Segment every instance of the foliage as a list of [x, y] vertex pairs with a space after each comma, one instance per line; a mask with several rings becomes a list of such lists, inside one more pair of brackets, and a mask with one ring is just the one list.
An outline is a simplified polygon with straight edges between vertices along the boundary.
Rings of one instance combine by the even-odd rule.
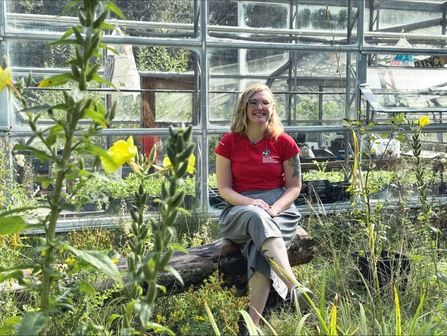
[[192, 1], [184, 0], [186, 1], [168, 0], [154, 0], [147, 2], [143, 2], [139, 0], [116, 0], [116, 4], [118, 7], [123, 9], [127, 19], [139, 21], [143, 18], [147, 21], [160, 22], [167, 22], [188, 23], [192, 23]]
[[[338, 293], [337, 327], [340, 334], [347, 335], [357, 334], [362, 335], [370, 334], [383, 335], [395, 334], [396, 327], [394, 294], [387, 291], [384, 297], [384, 317], [379, 316], [375, 310], [377, 298], [369, 293], [364, 286], [359, 285], [357, 279], [357, 266], [350, 253], [358, 250], [357, 241], [353, 238], [362, 230], [348, 214], [340, 210], [335, 213], [320, 216], [316, 214], [304, 218], [301, 224], [316, 241], [316, 251], [315, 258], [311, 263], [294, 268], [297, 276], [311, 286], [312, 290], [320, 301], [316, 303], [318, 308], [328, 314]], [[399, 293], [402, 335], [443, 335], [447, 330], [444, 309], [440, 290], [433, 275], [433, 262], [425, 242], [417, 232], [405, 232], [403, 227], [388, 237], [397, 248], [410, 240], [412, 247], [406, 251], [412, 258], [407, 290]], [[103, 331], [99, 331], [94, 334], [110, 334], [119, 332], [118, 321], [109, 321], [108, 317], [121, 313], [119, 301], [110, 299], [119, 295], [117, 291], [111, 290], [75, 298], [75, 311], [60, 312], [55, 320], [51, 320], [49, 334], [58, 333], [64, 330], [66, 335], [74, 332], [79, 324], [85, 325], [88, 321], [85, 316], [91, 317], [91, 324], [104, 327]], [[196, 305], [198, 301], [197, 290], [190, 289], [188, 296], [180, 294], [157, 298], [153, 317], [156, 322], [175, 331], [180, 324], [168, 318], [178, 312], [179, 305], [187, 310], [194, 307], [197, 314], [190, 313], [190, 328], [197, 330], [205, 327], [206, 321], [196, 320], [194, 316], [204, 313], [203, 307]], [[322, 333], [313, 313], [300, 315], [289, 310], [288, 305], [280, 305], [275, 308], [270, 308], [265, 316], [277, 335], [318, 335]], [[23, 301], [13, 293], [1, 292], [0, 325], [6, 327], [4, 321], [12, 316], [20, 315], [19, 308], [30, 305], [33, 300]], [[226, 287], [222, 286], [215, 294], [231, 303], [237, 298], [230, 298]], [[207, 300], [217, 323], [222, 323], [220, 311], [213, 309], [214, 301]], [[21, 257], [28, 255], [27, 240], [22, 236]], [[405, 213], [398, 213], [389, 225], [398, 228], [400, 217]], [[275, 334], [268, 326], [262, 325], [263, 334]], [[439, 271], [444, 273], [447, 269], [445, 262], [439, 262]], [[8, 257], [11, 252], [3, 250], [0, 254], [2, 260]], [[237, 315], [237, 310], [225, 308], [225, 313]], [[167, 335], [162, 330], [158, 332], [150, 332], [154, 335]], [[120, 246], [120, 255], [126, 254]], [[389, 209], [388, 213], [396, 213], [394, 209]], [[210, 221], [201, 225], [213, 225]], [[107, 230], [103, 230], [102, 235], [106, 235]], [[119, 237], [119, 232], [111, 232]], [[385, 325], [378, 329], [379, 323]], [[183, 310], [181, 314], [189, 314]], [[440, 251], [440, 257], [445, 255]]]
[[138, 47], [136, 50], [136, 60], [138, 68], [143, 71], [152, 70], [152, 71], [181, 72], [187, 71], [191, 56], [189, 51], [184, 49], [176, 49], [161, 47]]
[[[413, 121], [408, 121], [410, 129], [412, 132], [412, 141], [411, 143], [415, 159], [416, 175], [417, 183], [419, 194], [419, 198], [422, 208], [418, 218], [422, 225], [423, 230], [423, 234], [427, 235], [427, 240], [429, 244], [438, 286], [442, 289], [442, 286], [446, 286], [447, 284], [445, 280], [446, 276], [438, 270], [438, 242], [440, 231], [430, 223], [435, 215], [432, 209], [432, 205], [428, 197], [428, 185], [424, 177], [424, 168], [422, 163], [421, 154], [422, 146], [420, 137], [421, 138], [423, 127], [427, 126], [430, 122], [428, 117], [421, 117], [416, 123]], [[440, 298], [444, 298], [443, 294]]]
[[[148, 177], [148, 172], [152, 165], [155, 155], [155, 149], [153, 149], [149, 158], [145, 157], [133, 164], [134, 170], [140, 181], [139, 187], [135, 193], [135, 201], [134, 208], [129, 209], [132, 220], [131, 233], [128, 243], [131, 252], [127, 255], [128, 268], [124, 290], [125, 303], [122, 307], [122, 314], [113, 316], [114, 320], [120, 318], [122, 326], [121, 333], [129, 333], [146, 334], [147, 330], [166, 330], [160, 324], [153, 321], [152, 316], [157, 296], [159, 291], [166, 292], [165, 288], [157, 283], [157, 276], [160, 271], [169, 271], [182, 283], [181, 276], [168, 264], [175, 250], [183, 250], [180, 245], [173, 243], [176, 235], [173, 225], [179, 212], [183, 210], [180, 206], [185, 195], [185, 190], [179, 191], [179, 187], [184, 183], [183, 177], [188, 170], [189, 160], [195, 147], [190, 140], [193, 128], [174, 130], [171, 126], [169, 142], [167, 150], [171, 166], [162, 170], [166, 178], [161, 187], [160, 211], [161, 221], [157, 222], [154, 218], [145, 219], [145, 211], [148, 195], [144, 188], [145, 181]], [[152, 238], [154, 242], [154, 248], [148, 251], [148, 247]], [[146, 288], [144, 294], [142, 285]], [[138, 322], [134, 320], [138, 317]]]
[[[11, 210], [26, 207], [26, 206], [31, 207], [38, 205], [36, 199], [32, 197], [33, 192], [29, 189], [33, 188], [31, 177], [31, 172], [26, 158], [20, 154], [15, 155], [12, 161], [10, 155], [14, 145], [0, 142], [0, 178], [2, 182], [0, 186], [0, 210]], [[27, 215], [30, 217], [34, 216], [33, 211], [29, 210]]]
[[[372, 161], [374, 150], [374, 144], [379, 137], [374, 133], [370, 131], [375, 122], [368, 122], [363, 114], [359, 110], [359, 120], [344, 119], [352, 134], [354, 145], [354, 161], [352, 169], [352, 178], [350, 190], [352, 203], [356, 206], [361, 205], [354, 212], [358, 218], [357, 222], [364, 228], [364, 248], [371, 253], [374, 257], [381, 252], [383, 245], [386, 240], [386, 230], [388, 226], [383, 220], [381, 212], [385, 202], [378, 203], [373, 205], [373, 194], [380, 190], [380, 186], [383, 181], [383, 177], [378, 179], [378, 184], [374, 183], [375, 177], [374, 165]], [[400, 141], [403, 141], [403, 134], [399, 133], [404, 122], [403, 115], [396, 115], [390, 123], [393, 127], [388, 138], [396, 138]], [[384, 153], [380, 159], [384, 160]]]
[[[81, 193], [90, 197], [91, 200], [109, 202], [114, 199], [125, 199], [134, 198], [134, 192], [139, 186], [140, 181], [138, 175], [134, 173], [129, 173], [124, 179], [114, 176], [107, 180], [100, 178], [93, 178], [86, 182], [81, 189]], [[149, 175], [144, 181], [144, 188], [150, 198], [157, 198], [161, 197], [161, 186], [166, 180], [166, 176], [161, 176]], [[186, 195], [195, 196], [195, 176], [186, 176], [183, 185], [179, 188], [185, 191]]]
[[114, 250], [114, 244], [115, 234], [107, 230], [93, 229], [88, 229], [85, 225], [81, 231], [75, 230], [69, 232], [68, 237], [70, 244], [74, 247], [80, 250], [98, 250], [108, 252]]
[[28, 239], [19, 233], [13, 233], [15, 234], [0, 235], [0, 242], [2, 242], [0, 246], [0, 256], [5, 256], [1, 259], [2, 261], [2, 267], [7, 268], [13, 267], [21, 262], [23, 254], [27, 249], [29, 245]]
[[236, 297], [236, 287], [225, 288], [221, 274], [216, 273], [208, 279], [204, 280], [204, 284], [197, 289], [191, 287], [184, 293], [173, 298], [172, 306], [169, 313], [166, 317], [166, 324], [178, 335], [211, 335], [214, 333], [209, 316], [206, 311], [205, 302], [209, 307], [213, 317], [222, 335], [234, 335], [238, 333], [239, 329], [238, 323], [240, 316], [239, 311], [247, 309], [248, 305], [248, 297]]
[[[48, 216], [38, 219], [38, 224], [28, 224], [23, 218], [4, 212], [1, 217], [3, 221], [0, 233], [14, 233], [26, 229], [42, 229], [46, 233], [40, 244], [35, 249], [41, 256], [29, 264], [21, 264], [9, 269], [2, 268], [1, 281], [13, 278], [22, 279], [21, 270], [30, 268], [33, 274], [42, 274], [41, 279], [23, 283], [37, 296], [37, 308], [30, 307], [25, 312], [21, 321], [19, 333], [37, 333], [46, 334], [48, 330], [48, 320], [62, 308], [73, 310], [71, 298], [73, 294], [91, 290], [81, 285], [65, 286], [61, 283], [55, 288], [55, 283], [67, 276], [64, 271], [54, 266], [55, 251], [69, 250], [75, 260], [74, 265], [89, 265], [99, 269], [118, 283], [123, 282], [115, 265], [105, 253], [98, 251], [82, 251], [57, 238], [55, 234], [59, 216], [62, 210], [72, 210], [87, 200], [77, 192], [83, 183], [95, 174], [85, 170], [81, 155], [74, 159], [73, 154], [93, 154], [110, 158], [103, 150], [91, 144], [90, 137], [100, 133], [102, 128], [109, 125], [114, 115], [114, 110], [106, 111], [104, 107], [87, 94], [88, 83], [94, 81], [101, 83], [105, 82], [97, 73], [100, 66], [96, 61], [105, 47], [101, 42], [105, 29], [114, 28], [105, 22], [111, 11], [122, 16], [118, 8], [108, 1], [78, 1], [69, 2], [64, 13], [77, 13], [80, 24], [67, 31], [54, 45], [74, 45], [76, 51], [73, 58], [67, 62], [71, 68], [71, 72], [53, 76], [40, 82], [39, 87], [61, 86], [69, 82], [76, 83], [70, 93], [64, 91], [63, 100], [53, 105], [35, 106], [28, 109], [25, 95], [31, 83], [31, 77], [24, 81], [15, 84], [11, 83], [7, 86], [22, 105], [28, 118], [29, 125], [34, 134], [27, 145], [17, 145], [15, 149], [30, 151], [43, 162], [51, 162], [52, 166], [51, 175], [40, 180], [45, 187], [51, 183], [54, 187], [52, 192], [46, 198]], [[38, 122], [42, 116], [42, 111], [47, 111], [54, 124], [42, 129]], [[92, 123], [84, 127], [79, 125], [80, 119], [90, 119]], [[36, 148], [33, 144], [37, 139], [44, 149]], [[66, 114], [53, 113], [61, 110]], [[67, 180], [77, 182], [69, 184]], [[66, 185], [71, 187], [64, 190]], [[61, 151], [59, 145], [63, 144]]]

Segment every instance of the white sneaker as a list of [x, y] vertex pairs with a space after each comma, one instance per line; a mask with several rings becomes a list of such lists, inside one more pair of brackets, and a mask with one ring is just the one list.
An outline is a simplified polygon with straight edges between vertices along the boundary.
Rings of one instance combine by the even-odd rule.
[[[299, 306], [301, 312], [306, 309], [311, 307], [309, 300], [313, 300], [314, 295], [310, 289], [306, 287], [301, 285], [301, 287], [295, 286], [291, 289], [290, 294], [290, 301], [293, 307], [295, 308], [297, 302], [298, 308]], [[307, 293], [307, 298], [306, 296], [304, 293]]]

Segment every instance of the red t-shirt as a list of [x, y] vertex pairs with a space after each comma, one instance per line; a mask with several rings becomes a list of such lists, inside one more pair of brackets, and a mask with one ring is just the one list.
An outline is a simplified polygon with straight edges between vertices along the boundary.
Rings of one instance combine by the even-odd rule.
[[233, 189], [237, 192], [241, 192], [251, 190], [268, 190], [284, 186], [283, 162], [298, 154], [300, 150], [292, 137], [283, 132], [278, 138], [276, 142], [272, 139], [268, 139], [264, 138], [255, 145], [252, 144], [247, 136], [240, 135], [234, 132], [230, 132], [222, 137], [214, 152], [230, 160], [233, 179]]

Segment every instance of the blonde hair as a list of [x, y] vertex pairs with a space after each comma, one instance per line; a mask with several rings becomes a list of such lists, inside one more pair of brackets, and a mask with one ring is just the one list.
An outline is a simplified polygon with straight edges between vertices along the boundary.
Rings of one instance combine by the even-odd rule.
[[261, 91], [267, 91], [270, 93], [274, 106], [273, 104], [272, 114], [269, 120], [264, 136], [268, 138], [273, 138], [276, 140], [280, 134], [284, 132], [284, 128], [280, 119], [276, 111], [275, 104], [274, 96], [271, 90], [268, 86], [261, 84], [256, 84], [245, 89], [239, 97], [235, 107], [234, 112], [233, 119], [230, 128], [231, 131], [242, 135], [246, 135], [248, 130], [248, 120], [247, 111], [248, 101], [257, 93]]

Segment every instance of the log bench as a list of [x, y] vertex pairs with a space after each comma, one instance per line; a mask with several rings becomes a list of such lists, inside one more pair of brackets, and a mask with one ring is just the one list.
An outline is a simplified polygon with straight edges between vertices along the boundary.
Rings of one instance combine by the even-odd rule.
[[[171, 260], [170, 265], [180, 273], [184, 283], [184, 287], [179, 283], [172, 274], [165, 272], [158, 274], [158, 284], [163, 285], [167, 288], [167, 293], [176, 293], [184, 291], [191, 286], [198, 286], [203, 284], [203, 280], [209, 278], [217, 269], [221, 272], [223, 276], [224, 283], [234, 285], [239, 288], [245, 288], [248, 282], [246, 275], [247, 263], [240, 251], [240, 246], [227, 239], [220, 239], [211, 243], [198, 247], [189, 249], [187, 254], [176, 251]], [[314, 251], [315, 241], [307, 233], [304, 229], [298, 226], [296, 238], [293, 241], [288, 253], [290, 263], [292, 267], [310, 262], [314, 256]], [[121, 260], [118, 264], [118, 268], [122, 271], [127, 270], [127, 260]]]

